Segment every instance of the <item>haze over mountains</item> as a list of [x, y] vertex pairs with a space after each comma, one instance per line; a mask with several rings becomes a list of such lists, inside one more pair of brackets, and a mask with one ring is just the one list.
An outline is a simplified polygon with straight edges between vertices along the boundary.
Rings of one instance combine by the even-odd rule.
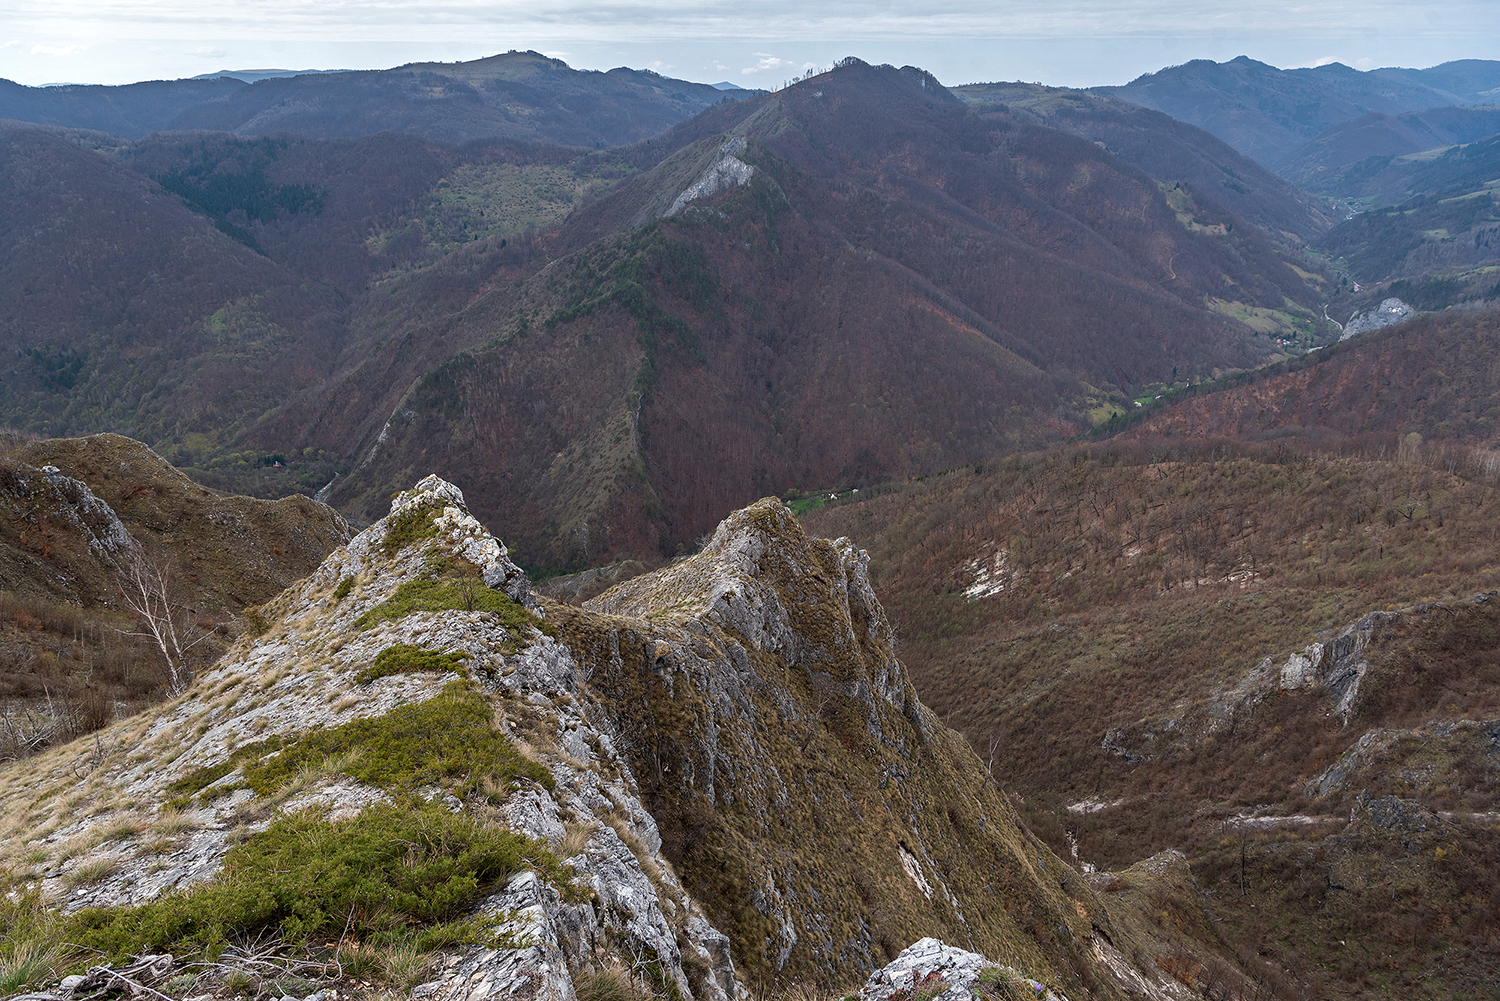
[[1284, 71], [1243, 56], [1224, 63], [1196, 60], [1141, 77], [1124, 86], [1094, 88], [1096, 92], [1155, 109], [1201, 127], [1275, 170], [1300, 148], [1326, 130], [1370, 113], [1397, 114], [1429, 108], [1500, 103], [1500, 63], [1490, 60], [1461, 60], [1426, 69], [1380, 69], [1362, 72], [1338, 63]]
[[324, 138], [356, 137], [383, 131], [401, 132], [449, 142], [489, 137], [544, 141], [591, 148], [616, 145], [650, 136], [735, 92], [622, 68], [603, 73], [574, 71], [561, 61], [532, 52], [513, 52], [467, 63], [415, 63], [389, 70], [276, 75], [248, 82], [224, 75], [203, 79], [148, 82], [121, 87], [73, 85], [32, 89], [0, 80], [0, 117], [66, 127], [92, 129], [135, 140], [158, 130], [214, 130], [249, 136], [285, 132]]

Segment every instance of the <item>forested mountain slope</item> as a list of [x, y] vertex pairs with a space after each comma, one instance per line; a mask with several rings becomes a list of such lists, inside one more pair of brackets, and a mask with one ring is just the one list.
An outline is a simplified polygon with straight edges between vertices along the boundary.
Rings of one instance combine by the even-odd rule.
[[1163, 183], [1187, 182], [1242, 219], [1294, 241], [1310, 239], [1329, 228], [1335, 220], [1324, 203], [1198, 127], [1128, 101], [1084, 91], [1015, 82], [965, 85], [951, 90], [970, 104], [997, 104], [1022, 118], [1030, 114], [1035, 122], [1102, 144], [1109, 152]]
[[[661, 160], [571, 217], [551, 239], [556, 260], [514, 289], [470, 271], [471, 305], [385, 355], [415, 377], [435, 351], [474, 351], [424, 379], [404, 402], [364, 407], [365, 391], [343, 395], [319, 420], [386, 436], [369, 468], [335, 490], [340, 503], [379, 503], [378, 483], [421, 466], [452, 470], [455, 478], [489, 476], [496, 493], [546, 483], [520, 510], [518, 539], [571, 517], [572, 562], [617, 550], [619, 533], [644, 524], [639, 513], [659, 511], [657, 546], [694, 538], [735, 498], [811, 483], [856, 482], [915, 472], [1066, 435], [1083, 426], [1087, 400], [1182, 372], [1254, 365], [1280, 347], [1235, 320], [1226, 299], [1307, 323], [1317, 292], [1257, 233], [1185, 188], [1168, 192], [1090, 143], [995, 112], [976, 116], [920, 72], [850, 65], [772, 96], [722, 109], [651, 142]], [[727, 169], [744, 178], [703, 205], [654, 222], [695, 180]], [[626, 507], [565, 515], [556, 499], [594, 490], [608, 468]], [[558, 394], [558, 386], [580, 379], [590, 400], [614, 400], [589, 416]], [[350, 379], [386, 378], [373, 360]], [[1224, 313], [1203, 309], [1204, 296], [1221, 297]], [[524, 368], [525, 357], [548, 358], [547, 368]]]
[[1325, 281], [1312, 266], [1187, 183], [1161, 184], [1092, 142], [1037, 124], [1033, 114], [966, 107], [924, 72], [851, 62], [778, 93], [717, 105], [667, 133], [624, 148], [590, 153], [496, 140], [455, 146], [399, 135], [333, 140], [194, 133], [114, 146], [22, 127], [7, 132], [7, 249], [8, 424], [51, 433], [127, 429], [216, 486], [273, 493], [331, 485], [330, 499], [361, 520], [380, 516], [393, 485], [437, 469], [464, 485], [483, 514], [506, 512], [516, 550], [529, 565], [573, 568], [618, 555], [672, 555], [745, 500], [799, 486], [901, 477], [1070, 436], [1128, 403], [1137, 388], [1251, 368], [1334, 334], [1318, 319]]

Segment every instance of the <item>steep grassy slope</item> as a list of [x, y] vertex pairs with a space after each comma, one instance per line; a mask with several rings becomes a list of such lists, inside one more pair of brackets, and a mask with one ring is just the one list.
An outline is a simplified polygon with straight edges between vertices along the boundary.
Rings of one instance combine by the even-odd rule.
[[[902, 635], [901, 652], [924, 699], [962, 731], [1025, 805], [1021, 813], [1058, 848], [1075, 841], [1080, 858], [1113, 868], [1168, 845], [1184, 848], [1199, 879], [1212, 888], [1228, 942], [1276, 958], [1319, 997], [1485, 996], [1499, 913], [1489, 892], [1496, 870], [1491, 809], [1495, 793], [1491, 756], [1479, 735], [1497, 715], [1494, 655], [1497, 518], [1500, 500], [1492, 465], [1425, 461], [1419, 448], [1389, 459], [1302, 453], [1290, 446], [1172, 445], [1159, 441], [1069, 449], [959, 470], [868, 499], [827, 505], [804, 518], [815, 534], [846, 535], [871, 548], [876, 588]], [[1418, 975], [1441, 957], [1448, 976], [1423, 983]]]
[[609, 591], [583, 610], [537, 601], [501, 546], [469, 516], [454, 486], [431, 476], [400, 496], [395, 513], [332, 554], [317, 572], [262, 607], [265, 631], [244, 638], [188, 692], [102, 734], [91, 753], [67, 746], [0, 770], [6, 889], [26, 890], [4, 914], [8, 934], [59, 968], [170, 948], [178, 964], [206, 955], [224, 964], [202, 972], [180, 965], [152, 980], [176, 998], [208, 984], [229, 994], [270, 986], [270, 974], [223, 979], [243, 955], [231, 943], [282, 936], [308, 986], [351, 987], [353, 959], [366, 959], [361, 976], [450, 1001], [485, 997], [498, 981], [563, 997], [605, 969], [623, 966], [638, 996], [722, 1001], [787, 980], [850, 984], [920, 937], [938, 933], [1026, 974], [1056, 997], [1108, 999], [1164, 989], [1212, 965], [1218, 983], [1244, 992], [1261, 976], [1223, 953], [1196, 890], [1171, 854], [1112, 878], [1103, 892], [1025, 831], [973, 752], [919, 702], [892, 648], [893, 633], [867, 583], [867, 558], [847, 544], [808, 539], [786, 507], [767, 499], [726, 519], [702, 554]]
[[214, 661], [240, 627], [238, 616], [246, 606], [261, 603], [316, 567], [330, 550], [348, 538], [348, 526], [333, 510], [302, 497], [271, 501], [221, 495], [196, 484], [138, 442], [108, 433], [84, 439], [44, 440], [9, 439], [0, 444], [0, 761], [22, 757], [135, 712], [170, 688], [173, 675], [143, 618], [130, 615], [126, 590], [136, 552], [167, 573], [160, 596], [186, 650], [179, 666], [189, 674]]
[[[179, 565], [180, 591], [176, 598], [208, 614], [230, 612], [261, 603], [315, 568], [331, 549], [346, 539], [350, 529], [336, 512], [305, 497], [295, 496], [273, 501], [223, 495], [199, 486], [140, 442], [105, 433], [87, 438], [17, 441], [5, 447], [8, 458], [34, 467], [55, 466], [62, 475], [83, 481], [114, 512], [134, 540], [152, 550], [171, 553]], [[88, 570], [80, 569], [61, 596], [88, 604], [108, 603], [117, 588], [108, 562]], [[45, 536], [48, 528], [34, 521], [35, 534]], [[77, 545], [76, 541], [59, 540], [60, 545]]]

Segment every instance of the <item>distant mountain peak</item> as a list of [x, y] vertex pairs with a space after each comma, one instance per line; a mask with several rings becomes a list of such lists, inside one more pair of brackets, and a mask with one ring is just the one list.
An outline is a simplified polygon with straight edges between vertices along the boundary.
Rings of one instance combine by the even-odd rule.
[[266, 79], [292, 77], [296, 76], [356, 72], [349, 69], [310, 69], [296, 70], [272, 68], [260, 69], [224, 70], [199, 75], [189, 78], [195, 80], [211, 80], [228, 78], [242, 81], [246, 83], [253, 83]]

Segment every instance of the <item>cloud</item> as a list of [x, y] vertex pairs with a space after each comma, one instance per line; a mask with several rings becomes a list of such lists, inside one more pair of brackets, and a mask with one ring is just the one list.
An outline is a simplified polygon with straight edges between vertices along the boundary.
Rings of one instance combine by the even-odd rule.
[[66, 46], [55, 46], [40, 44], [33, 44], [30, 49], [31, 55], [42, 55], [58, 57], [65, 57], [81, 50], [81, 46], [75, 44]]
[[216, 59], [222, 59], [227, 57], [227, 50], [219, 47], [203, 45], [188, 50], [186, 54], [203, 58]]
[[758, 59], [757, 65], [741, 69], [741, 73], [747, 75], [772, 70], [790, 69], [793, 65], [791, 60], [784, 59], [765, 53], [756, 52], [752, 54]]

